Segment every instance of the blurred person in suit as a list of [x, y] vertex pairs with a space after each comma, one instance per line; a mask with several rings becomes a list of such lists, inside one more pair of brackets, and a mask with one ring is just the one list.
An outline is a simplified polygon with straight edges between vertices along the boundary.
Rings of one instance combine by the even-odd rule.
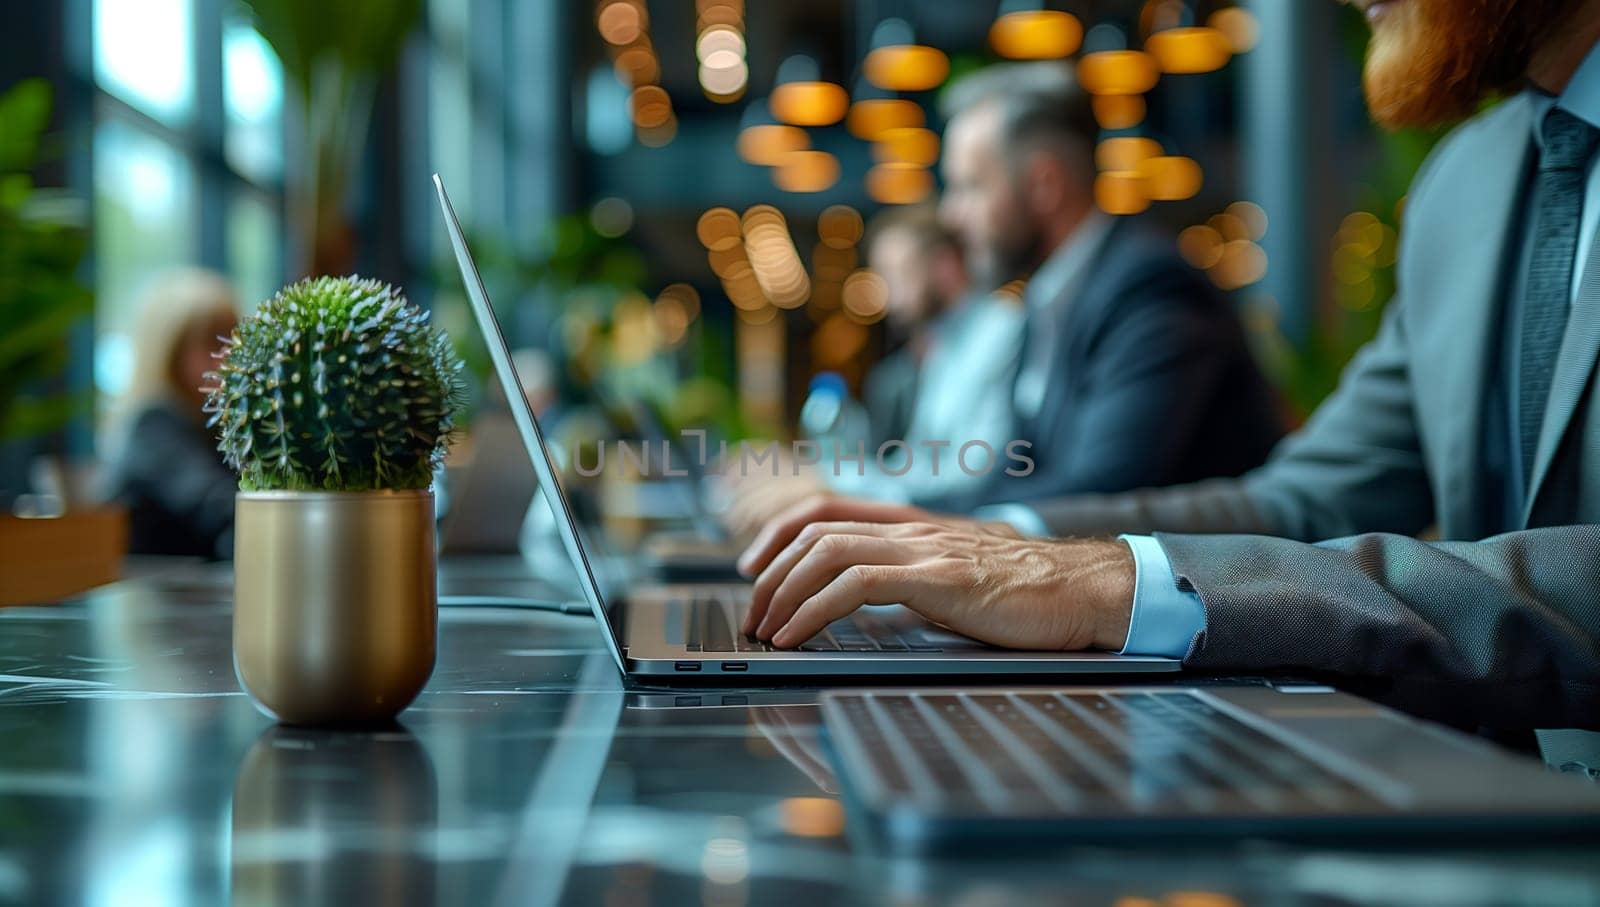
[[[1178, 255], [1173, 239], [1132, 218], [1115, 218], [1096, 209], [1094, 147], [1098, 131], [1089, 99], [1066, 67], [1053, 63], [994, 65], [952, 85], [947, 94], [940, 218], [960, 240], [973, 287], [984, 293], [1021, 279], [1025, 326], [1020, 336], [997, 331], [968, 345], [973, 361], [1011, 363], [1010, 394], [987, 402], [982, 417], [1007, 421], [1003, 444], [961, 452], [962, 437], [948, 438], [946, 482], [928, 484], [913, 500], [939, 510], [962, 511], [1006, 501], [1028, 501], [1066, 494], [1122, 491], [1241, 474], [1261, 464], [1284, 432], [1274, 396], [1248, 349], [1242, 326], [1230, 302]], [[797, 483], [788, 482], [782, 494], [752, 496], [730, 515], [766, 518], [794, 499]]]
[[[870, 223], [865, 244], [868, 264], [883, 279], [886, 290], [885, 316], [891, 331], [903, 338], [902, 346], [874, 366], [865, 383], [863, 401], [871, 428], [866, 444], [842, 442], [838, 453], [823, 441], [819, 465], [798, 472], [727, 474], [738, 491], [723, 516], [734, 531], [749, 534], [783, 509], [812, 494], [827, 491], [890, 501], [917, 503], [937, 500], [984, 478], [962, 472], [953, 461], [961, 445], [978, 441], [994, 450], [1004, 449], [1011, 432], [1010, 394], [1024, 314], [1013, 298], [970, 292], [961, 246], [930, 205], [888, 209]], [[887, 443], [882, 460], [875, 453]]]
[[930, 503], [942, 509], [964, 511], [982, 504], [1083, 492], [1113, 492], [1239, 474], [1261, 464], [1283, 432], [1274, 395], [1257, 367], [1232, 304], [1178, 256], [1173, 239], [1135, 218], [1116, 218], [1099, 211], [1094, 200], [1094, 144], [1099, 132], [1087, 96], [1067, 69], [1054, 63], [995, 65], [953, 85], [947, 93], [941, 217], [961, 239], [976, 286], [990, 289], [1020, 278], [1027, 321], [1019, 351], [1010, 401], [1011, 439], [1027, 442], [1033, 469], [1025, 476], [994, 467], [985, 482], [955, 489]]
[[1373, 27], [1363, 80], [1372, 113], [1385, 127], [1436, 125], [1470, 116], [1435, 148], [1410, 185], [1394, 298], [1376, 338], [1350, 363], [1337, 390], [1265, 466], [1243, 477], [1121, 495], [1064, 497], [1006, 511], [1011, 522], [944, 517], [909, 507], [840, 500], [807, 503], [769, 525], [742, 561], [758, 578], [750, 630], [790, 647], [863, 602], [902, 602], [953, 628], [1000, 645], [1048, 649], [1092, 648], [1177, 657], [1194, 670], [1312, 675], [1416, 713], [1534, 740], [1553, 766], [1599, 772], [1600, 717], [1600, 395], [1594, 392], [1600, 341], [1600, 0], [1355, 0]]
[[130, 552], [226, 559], [232, 557], [232, 532], [237, 476], [225, 466], [203, 412], [205, 373], [216, 367], [214, 356], [240, 317], [234, 292], [224, 277], [211, 271], [187, 267], [159, 276], [145, 293], [139, 311], [133, 379], [123, 404], [122, 429], [110, 470], [110, 494], [130, 512]]

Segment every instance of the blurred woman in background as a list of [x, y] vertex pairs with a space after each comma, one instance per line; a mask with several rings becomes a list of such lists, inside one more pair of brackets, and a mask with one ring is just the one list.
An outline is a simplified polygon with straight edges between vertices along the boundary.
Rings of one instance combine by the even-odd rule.
[[123, 434], [111, 470], [111, 494], [130, 511], [130, 553], [200, 556], [225, 559], [231, 557], [236, 476], [224, 465], [202, 411], [204, 375], [217, 365], [212, 355], [237, 324], [238, 311], [233, 291], [221, 274], [189, 267], [168, 273], [154, 281], [140, 307], [133, 378], [126, 404]]

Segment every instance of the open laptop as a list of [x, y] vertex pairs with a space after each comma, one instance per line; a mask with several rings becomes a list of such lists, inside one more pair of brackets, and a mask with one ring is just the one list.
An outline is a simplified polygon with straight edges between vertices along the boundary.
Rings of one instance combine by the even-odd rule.
[[894, 849], [919, 850], [954, 844], [1169, 839], [1216, 840], [1223, 836], [1318, 837], [1426, 832], [1431, 839], [1465, 835], [1600, 834], [1600, 787], [1548, 772], [1534, 760], [1510, 756], [1485, 742], [1322, 686], [1237, 684], [1103, 688], [844, 690], [826, 692], [820, 701], [827, 741], [845, 798]]
[[706, 680], [719, 675], [760, 675], [770, 677], [1051, 675], [1178, 671], [1177, 659], [1097, 653], [1027, 652], [994, 648], [936, 627], [902, 606], [870, 607], [833, 623], [799, 650], [778, 650], [739, 633], [749, 588], [741, 584], [694, 584], [627, 588], [624, 595], [596, 565], [601, 563], [575, 520], [535, 417], [523, 396], [508, 348], [440, 177], [433, 176], [449, 236], [471, 304], [544, 496], [549, 501], [559, 535], [578, 576], [585, 597], [601, 625], [609, 650], [624, 674], [657, 680]]

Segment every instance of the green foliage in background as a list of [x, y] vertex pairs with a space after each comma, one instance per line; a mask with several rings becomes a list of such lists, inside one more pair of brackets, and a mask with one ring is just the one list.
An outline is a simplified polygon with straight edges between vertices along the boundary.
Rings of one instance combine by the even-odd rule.
[[78, 276], [90, 243], [80, 205], [59, 193], [37, 189], [32, 173], [40, 161], [51, 108], [50, 88], [46, 82], [36, 79], [18, 83], [0, 96], [0, 442], [39, 436], [59, 429], [87, 403], [50, 390], [66, 369], [69, 332], [93, 309], [93, 292]]
[[374, 279], [322, 277], [290, 285], [239, 324], [225, 346], [220, 368], [212, 374], [206, 407], [220, 436], [219, 448], [229, 466], [239, 472], [241, 489], [353, 491], [427, 488], [450, 442], [461, 397], [459, 365], [445, 336], [395, 288]]
[[287, 82], [297, 99], [307, 141], [301, 167], [293, 171], [288, 196], [291, 221], [312, 252], [306, 268], [312, 274], [339, 273], [353, 263], [356, 238], [343, 209], [349, 185], [365, 144], [378, 81], [396, 62], [424, 7], [421, 0], [240, 0], [252, 17], [254, 26], [279, 57]]
[[[1294, 340], [1280, 332], [1276, 312], [1257, 309], [1247, 313], [1263, 366], [1299, 419], [1306, 417], [1336, 389], [1339, 379], [1356, 352], [1376, 335], [1386, 306], [1395, 291], [1396, 251], [1405, 195], [1415, 173], [1446, 130], [1404, 130], [1392, 133], [1372, 126], [1377, 153], [1359, 191], [1355, 209], [1348, 213], [1323, 253], [1329, 256], [1331, 284], [1313, 313], [1305, 338]], [[1363, 60], [1370, 31], [1357, 9], [1341, 10], [1341, 39], [1351, 60]]]

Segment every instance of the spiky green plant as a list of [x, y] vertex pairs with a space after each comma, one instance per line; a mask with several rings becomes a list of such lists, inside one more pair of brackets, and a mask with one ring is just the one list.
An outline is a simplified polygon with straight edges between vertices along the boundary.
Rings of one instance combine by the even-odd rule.
[[426, 488], [452, 437], [455, 415], [461, 402], [460, 366], [444, 333], [430, 325], [427, 313], [410, 304], [398, 289], [380, 281], [352, 277], [307, 279], [286, 287], [239, 324], [222, 348], [219, 367], [211, 374], [206, 409], [220, 436], [219, 447], [227, 463], [239, 473], [242, 490], [303, 490], [356, 491]]

